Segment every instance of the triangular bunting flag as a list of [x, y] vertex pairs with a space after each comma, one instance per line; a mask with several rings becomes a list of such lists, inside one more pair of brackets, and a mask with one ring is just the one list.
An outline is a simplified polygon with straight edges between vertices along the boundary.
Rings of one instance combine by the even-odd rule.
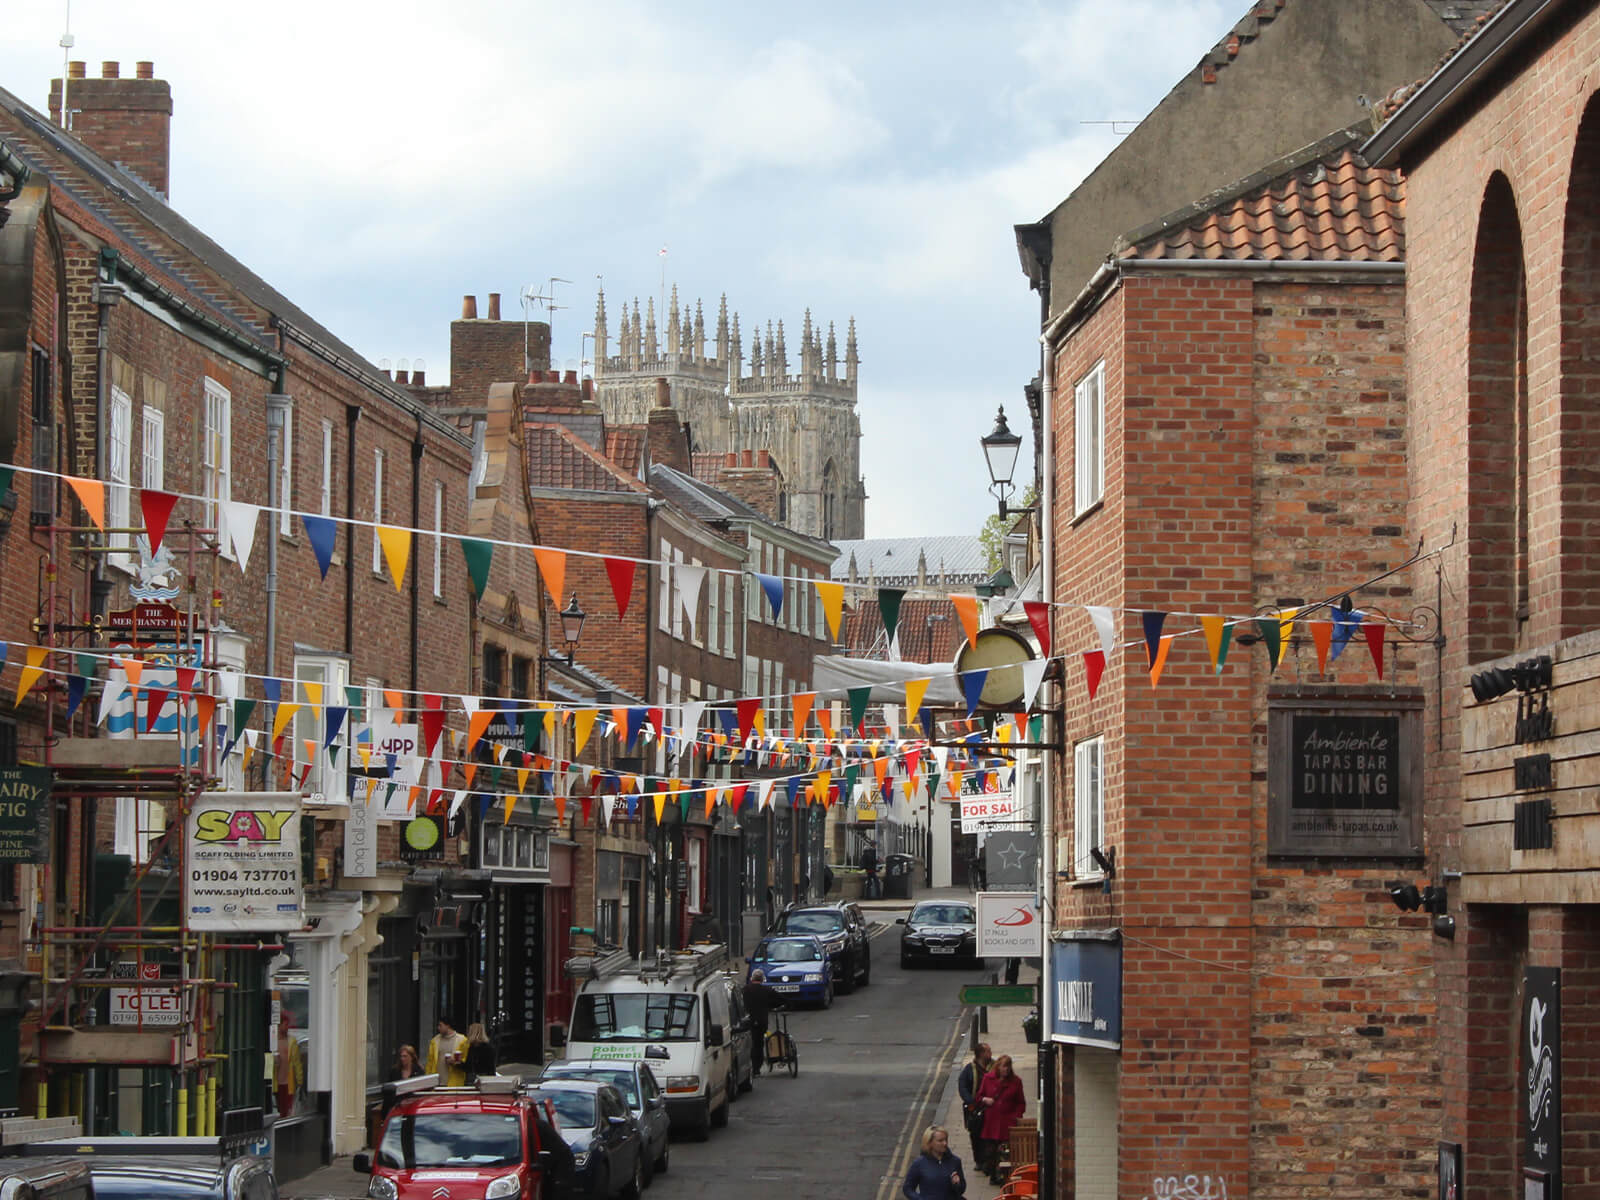
[[1147, 649], [1147, 667], [1153, 670], [1161, 640], [1161, 631], [1168, 613], [1155, 611], [1145, 611], [1141, 615], [1144, 637]]
[[76, 495], [93, 524], [100, 530], [105, 531], [105, 485], [99, 481], [80, 477], [66, 476], [65, 480]]
[[153, 687], [146, 690], [146, 715], [145, 730], [148, 734], [154, 730], [160, 713], [167, 700], [169, 694], [167, 689]]
[[286, 726], [296, 713], [303, 706], [297, 703], [280, 703], [277, 707], [270, 739], [275, 743], [283, 734]]
[[481, 602], [492, 560], [494, 547], [491, 542], [463, 537], [459, 541], [475, 599]]
[[1116, 646], [1116, 632], [1115, 615], [1111, 608], [1103, 606], [1086, 606], [1086, 610], [1100, 639], [1103, 662], [1108, 661]]
[[1048, 659], [1051, 654], [1051, 643], [1048, 605], [1040, 601], [1024, 601], [1023, 606], [1026, 615], [1039, 643], [1041, 658]]
[[967, 705], [966, 717], [971, 718], [976, 710], [989, 674], [988, 669], [978, 669], [960, 673], [960, 678]]
[[847, 693], [850, 713], [850, 728], [860, 735], [866, 709], [871, 693], [871, 685], [848, 689]]
[[753, 573], [758, 581], [768, 601], [774, 623], [780, 618], [784, 599], [784, 581], [776, 575]]
[[21, 673], [15, 694], [14, 707], [18, 706], [43, 673], [43, 665], [49, 653], [49, 647], [31, 646], [27, 648], [25, 665]]
[[706, 567], [680, 563], [673, 566], [673, 570], [681, 605], [689, 626], [691, 639], [696, 636], [697, 622], [700, 596], [707, 572]]
[[901, 604], [905, 594], [904, 589], [880, 588], [878, 592], [878, 602], [880, 614], [886, 634], [886, 640], [892, 642], [895, 635]]
[[213, 721], [217, 700], [214, 696], [204, 693], [194, 696], [199, 736], [204, 738], [207, 734]]
[[1167, 635], [1160, 638], [1155, 656], [1150, 668], [1150, 677], [1152, 690], [1158, 685], [1159, 679], [1163, 671], [1174, 635]]
[[816, 697], [816, 692], [795, 693], [792, 699], [794, 716], [793, 733], [795, 737], [802, 737], [804, 729], [811, 716]]
[[961, 622], [968, 646], [976, 643], [979, 630], [979, 601], [976, 596], [951, 594], [948, 598], [956, 611]]
[[247, 571], [256, 533], [260, 508], [256, 505], [234, 501], [223, 501], [218, 504], [219, 530], [219, 543], [230, 545], [242, 573]]
[[1226, 658], [1232, 635], [1232, 625], [1221, 616], [1203, 616], [1199, 618], [1215, 673], [1220, 673]]
[[915, 679], [906, 681], [904, 685], [907, 705], [906, 720], [908, 724], [914, 724], [931, 681], [927, 679]]
[[[1046, 658], [1027, 660], [1022, 665], [1022, 702], [1025, 709], [1031, 710], [1037, 698], [1037, 694], [1049, 664]], [[1019, 728], [1022, 714], [1018, 714]]]
[[630, 601], [637, 565], [635, 561], [628, 559], [606, 557], [603, 561], [617, 608], [619, 621], [624, 618]]
[[559, 610], [563, 603], [561, 596], [565, 580], [566, 554], [563, 550], [540, 547], [533, 547], [533, 554], [549, 595], [555, 608]]
[[1085, 651], [1082, 656], [1084, 661], [1088, 696], [1092, 700], [1096, 693], [1106, 666], [1106, 656], [1104, 651]]
[[814, 580], [813, 585], [822, 604], [824, 615], [830, 635], [830, 639], [836, 644], [839, 640], [839, 631], [842, 614], [844, 584], [835, 582], [822, 580]]
[[397, 592], [401, 591], [411, 548], [411, 533], [408, 529], [379, 525], [375, 530], [381, 545], [383, 556], [388, 567]]
[[1319, 673], [1326, 674], [1326, 667], [1333, 634], [1333, 621], [1313, 620], [1306, 623], [1310, 630], [1316, 653]]
[[591, 735], [593, 727], [598, 715], [598, 709], [580, 709], [575, 713], [574, 722], [574, 753], [582, 753]]
[[1266, 644], [1269, 656], [1271, 674], [1275, 673], [1281, 657], [1280, 625], [1276, 618], [1256, 618], [1254, 622], [1257, 628], [1259, 635]]
[[141, 513], [152, 556], [158, 553], [169, 522], [171, 513], [178, 498], [176, 494], [143, 488], [140, 492]]
[[301, 514], [301, 520], [309, 542], [313, 550], [321, 577], [325, 581], [334, 550], [337, 533], [337, 524], [330, 518], [317, 515]]
[[739, 736], [741, 743], [748, 739], [756, 715], [760, 708], [761, 702], [759, 698], [738, 699], [735, 707], [738, 720]]
[[1377, 677], [1381, 680], [1383, 675], [1384, 661], [1384, 646], [1386, 627], [1380, 622], [1363, 622], [1361, 629], [1376, 669]]

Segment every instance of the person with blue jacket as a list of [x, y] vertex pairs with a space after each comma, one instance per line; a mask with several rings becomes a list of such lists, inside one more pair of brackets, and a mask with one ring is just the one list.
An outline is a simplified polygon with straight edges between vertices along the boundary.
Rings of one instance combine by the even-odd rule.
[[966, 1178], [960, 1158], [948, 1149], [948, 1130], [941, 1126], [930, 1126], [924, 1133], [921, 1143], [922, 1153], [911, 1165], [902, 1189], [903, 1195], [911, 1200], [950, 1200], [964, 1195], [966, 1190]]

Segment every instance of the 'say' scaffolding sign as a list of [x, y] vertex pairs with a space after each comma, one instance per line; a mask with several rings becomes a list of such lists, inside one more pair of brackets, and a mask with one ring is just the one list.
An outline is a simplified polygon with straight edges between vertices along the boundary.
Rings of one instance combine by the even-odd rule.
[[297, 930], [305, 923], [300, 841], [301, 802], [297, 793], [216, 793], [203, 793], [192, 807], [185, 829], [185, 899], [189, 927], [196, 930], [249, 932]]

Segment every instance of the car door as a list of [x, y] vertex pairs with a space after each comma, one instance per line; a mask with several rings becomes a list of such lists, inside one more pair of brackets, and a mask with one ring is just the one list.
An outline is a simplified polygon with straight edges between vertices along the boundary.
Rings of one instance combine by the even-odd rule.
[[636, 1128], [630, 1117], [626, 1102], [614, 1087], [606, 1085], [598, 1093], [605, 1136], [607, 1140], [609, 1157], [613, 1165], [613, 1182], [631, 1177], [639, 1152]]
[[753, 1079], [753, 1037], [740, 990], [729, 977], [724, 977], [730, 1013], [730, 1037], [734, 1052], [734, 1075], [737, 1087], [742, 1087], [746, 1080]]
[[[733, 1069], [732, 1032], [729, 1026], [729, 1016], [726, 990], [718, 980], [712, 979], [702, 994], [704, 998], [708, 1059], [711, 1065], [708, 1075], [708, 1094], [713, 1108], [717, 1106], [719, 1094], [726, 1091], [729, 1074]], [[719, 1027], [722, 1037], [720, 1044], [712, 1042], [711, 1035], [713, 1026]]]
[[642, 1130], [653, 1152], [658, 1155], [668, 1139], [670, 1120], [667, 1113], [663, 1094], [650, 1066], [641, 1066], [639, 1073], [639, 1083], [641, 1099], [641, 1122]]

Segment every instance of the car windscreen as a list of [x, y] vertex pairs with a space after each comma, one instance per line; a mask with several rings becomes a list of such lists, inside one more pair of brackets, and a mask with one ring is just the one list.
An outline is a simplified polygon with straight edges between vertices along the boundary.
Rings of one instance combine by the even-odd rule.
[[379, 1164], [393, 1168], [511, 1165], [522, 1161], [521, 1123], [515, 1113], [441, 1112], [420, 1112], [393, 1117], [387, 1125], [378, 1152]]
[[797, 962], [816, 961], [819, 956], [818, 944], [810, 940], [773, 941], [767, 945], [764, 957], [769, 962]]
[[605, 993], [580, 993], [576, 1003], [569, 1037], [571, 1042], [663, 1040], [694, 1040], [699, 1038], [699, 1014], [696, 994], [675, 992], [609, 992]]
[[974, 911], [970, 906], [958, 904], [930, 904], [920, 906], [913, 912], [909, 924], [922, 924], [961, 925], [975, 923]]
[[624, 1097], [631, 1108], [639, 1108], [638, 1090], [632, 1069], [603, 1068], [599, 1067], [565, 1068], [554, 1066], [546, 1071], [546, 1077], [553, 1078], [590, 1080], [613, 1085]]
[[555, 1109], [559, 1125], [566, 1131], [589, 1129], [595, 1125], [595, 1096], [592, 1092], [555, 1089], [541, 1089], [536, 1095], [541, 1099], [548, 1099]]
[[787, 914], [783, 919], [784, 932], [810, 934], [836, 934], [842, 932], [845, 927], [843, 918], [837, 914], [822, 912], [802, 912]]

